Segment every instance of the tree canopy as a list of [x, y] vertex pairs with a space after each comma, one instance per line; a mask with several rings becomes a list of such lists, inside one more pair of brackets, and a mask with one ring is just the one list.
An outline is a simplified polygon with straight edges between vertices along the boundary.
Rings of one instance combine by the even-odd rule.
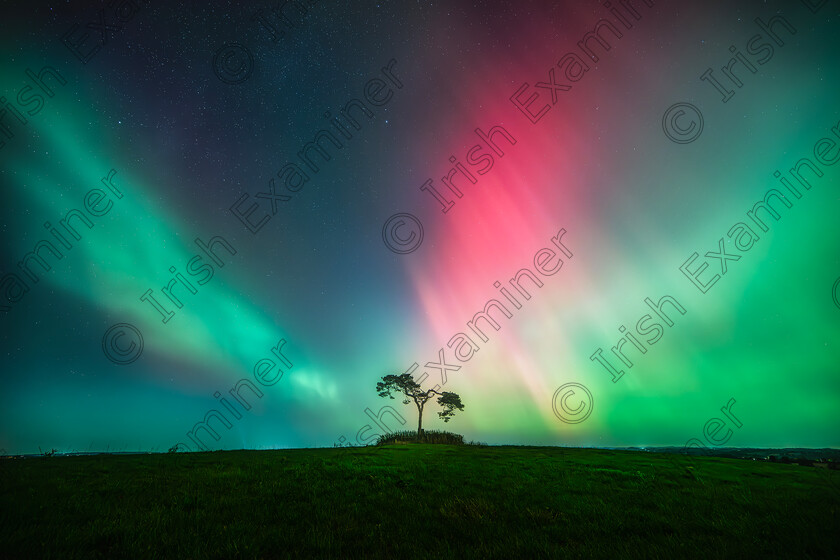
[[403, 394], [403, 404], [408, 404], [413, 400], [418, 410], [418, 438], [422, 432], [422, 417], [425, 405], [432, 398], [437, 395], [437, 402], [443, 409], [437, 414], [444, 422], [448, 422], [454, 415], [456, 410], [463, 411], [464, 407], [458, 394], [453, 392], [440, 392], [434, 389], [423, 390], [421, 386], [415, 381], [409, 373], [398, 375], [387, 375], [375, 386], [380, 397], [387, 397], [394, 399], [394, 394]]

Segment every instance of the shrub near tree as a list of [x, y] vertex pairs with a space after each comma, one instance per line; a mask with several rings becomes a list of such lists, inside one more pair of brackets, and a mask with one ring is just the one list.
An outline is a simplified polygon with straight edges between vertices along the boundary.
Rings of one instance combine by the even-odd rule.
[[[430, 444], [461, 445], [466, 445], [462, 435], [446, 431], [428, 430], [424, 429], [422, 435], [418, 438], [416, 432], [412, 430], [399, 431], [386, 433], [379, 436], [376, 442], [377, 446], [397, 444], [422, 443]], [[469, 445], [478, 445], [472, 441]]]
[[437, 395], [436, 403], [444, 409], [437, 414], [444, 422], [448, 422], [454, 415], [456, 410], [463, 411], [464, 407], [458, 394], [453, 392], [439, 392], [434, 389], [423, 390], [410, 374], [406, 373], [399, 375], [387, 375], [375, 386], [380, 397], [388, 397], [394, 400], [394, 394], [400, 394], [404, 396], [403, 404], [409, 404], [412, 400], [418, 409], [418, 423], [417, 436], [418, 442], [423, 434], [422, 422], [424, 409], [427, 402]]

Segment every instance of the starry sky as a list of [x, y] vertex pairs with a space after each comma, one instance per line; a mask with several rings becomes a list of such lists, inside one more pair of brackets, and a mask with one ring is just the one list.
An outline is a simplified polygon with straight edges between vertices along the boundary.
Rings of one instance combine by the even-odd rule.
[[[486, 443], [601, 446], [681, 446], [694, 437], [708, 445], [840, 447], [840, 185], [836, 165], [840, 135], [837, 1], [642, 2], [426, 2], [131, 2], [26, 3], [0, 7], [0, 315], [0, 453], [127, 451], [313, 447], [367, 443], [384, 429], [415, 429], [414, 407], [377, 397], [374, 385], [384, 375], [411, 371], [423, 385], [460, 394], [466, 409], [445, 425], [427, 408], [424, 428], [451, 430]], [[769, 210], [753, 207], [769, 194]]]

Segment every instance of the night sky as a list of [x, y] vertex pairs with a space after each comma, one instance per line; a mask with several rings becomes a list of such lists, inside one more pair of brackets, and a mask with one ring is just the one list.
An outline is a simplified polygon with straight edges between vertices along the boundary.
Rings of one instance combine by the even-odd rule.
[[[116, 1], [3, 4], [0, 10], [0, 322], [0, 452], [127, 451], [305, 447], [368, 443], [385, 429], [416, 429], [416, 409], [377, 396], [374, 385], [384, 375], [411, 371], [426, 386], [459, 393], [466, 409], [445, 425], [430, 408], [423, 425], [493, 444], [624, 446], [684, 445], [689, 439], [741, 447], [840, 447], [840, 189], [839, 3], [835, 1], [643, 2], [434, 2], [168, 3]], [[725, 422], [722, 431], [708, 430], [715, 417]]]

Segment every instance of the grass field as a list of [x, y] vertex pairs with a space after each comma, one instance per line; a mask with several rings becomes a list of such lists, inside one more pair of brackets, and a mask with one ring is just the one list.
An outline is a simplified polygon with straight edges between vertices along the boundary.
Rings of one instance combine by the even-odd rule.
[[633, 451], [523, 447], [487, 447], [414, 444], [361, 448], [0, 459], [0, 555], [5, 558], [385, 558], [534, 558], [557, 557], [608, 558], [840, 558], [840, 493], [817, 468], [710, 457], [691, 458]]

